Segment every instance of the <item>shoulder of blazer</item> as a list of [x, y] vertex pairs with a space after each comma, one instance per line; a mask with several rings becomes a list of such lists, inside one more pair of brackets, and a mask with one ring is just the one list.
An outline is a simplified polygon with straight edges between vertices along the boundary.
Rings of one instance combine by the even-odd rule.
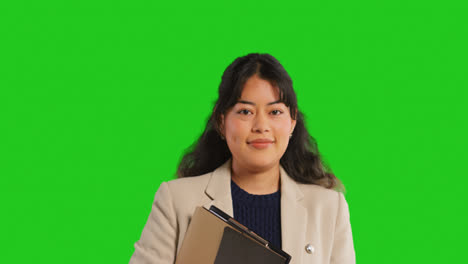
[[203, 202], [206, 196], [204, 192], [213, 172], [210, 172], [205, 174], [197, 176], [187, 177], [174, 179], [166, 182], [170, 193], [172, 198], [172, 201], [176, 211], [188, 211], [192, 210], [193, 206], [198, 205]]
[[209, 172], [207, 173], [202, 175], [179, 178], [167, 181], [168, 186], [169, 185], [170, 189], [175, 191], [182, 190], [190, 189], [192, 190], [200, 188], [205, 188], [213, 172]]
[[335, 208], [339, 205], [340, 196], [342, 193], [337, 191], [333, 189], [328, 189], [322, 186], [313, 184], [308, 184], [296, 183], [304, 195], [303, 202], [309, 207], [311, 206], [326, 209], [330, 209]]

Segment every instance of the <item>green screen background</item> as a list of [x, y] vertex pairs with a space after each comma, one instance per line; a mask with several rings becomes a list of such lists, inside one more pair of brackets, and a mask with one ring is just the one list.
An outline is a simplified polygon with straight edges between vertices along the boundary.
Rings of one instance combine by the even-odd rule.
[[280, 61], [292, 77], [300, 108], [305, 113], [308, 130], [317, 140], [320, 151], [337, 176], [345, 184], [358, 263], [443, 263], [458, 262], [465, 258], [467, 231], [466, 203], [467, 123], [467, 37], [466, 8], [461, 1], [339, 1], [181, 1], [172, 3], [155, 1], [18, 1], [0, 3], [0, 137], [1, 263], [128, 263], [149, 214], [154, 195], [161, 182], [173, 179], [181, 154], [201, 133], [213, 106], [223, 71], [235, 58], [251, 52], [269, 52]]

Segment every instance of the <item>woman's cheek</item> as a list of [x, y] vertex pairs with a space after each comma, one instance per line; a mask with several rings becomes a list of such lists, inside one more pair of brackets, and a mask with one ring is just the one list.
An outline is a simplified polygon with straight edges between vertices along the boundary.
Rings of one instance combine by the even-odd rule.
[[290, 125], [290, 123], [286, 122], [278, 122], [276, 125], [276, 131], [278, 132], [278, 136], [279, 136], [283, 138], [285, 137], [289, 137]]
[[237, 139], [240, 140], [248, 135], [249, 129], [249, 123], [243, 120], [235, 120], [234, 125], [234, 133]]

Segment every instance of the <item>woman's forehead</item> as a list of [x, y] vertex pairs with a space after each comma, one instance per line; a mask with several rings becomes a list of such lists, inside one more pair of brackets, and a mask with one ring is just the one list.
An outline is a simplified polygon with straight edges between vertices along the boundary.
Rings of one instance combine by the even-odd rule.
[[252, 77], [247, 81], [242, 90], [239, 100], [248, 101], [258, 103], [268, 103], [280, 100], [280, 92], [278, 87], [272, 85], [269, 81], [258, 78]]
[[[243, 104], [255, 106], [260, 105], [262, 105], [262, 103], [260, 102], [251, 101], [247, 100], [240, 99], [235, 103], [238, 104]], [[263, 103], [265, 105], [268, 106], [272, 105], [285, 104], [283, 101], [279, 100], [276, 100], [274, 101]]]

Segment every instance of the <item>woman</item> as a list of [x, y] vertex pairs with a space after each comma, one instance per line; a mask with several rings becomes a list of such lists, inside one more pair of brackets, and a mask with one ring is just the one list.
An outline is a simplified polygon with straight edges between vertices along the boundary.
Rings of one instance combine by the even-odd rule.
[[347, 202], [339, 190], [344, 189], [339, 180], [322, 164], [315, 140], [307, 133], [302, 113], [298, 110], [296, 97], [289, 75], [278, 61], [271, 55], [254, 53], [236, 59], [224, 72], [219, 89], [219, 97], [204, 132], [196, 144], [181, 160], [178, 171], [179, 179], [163, 182], [156, 193], [151, 212], [140, 239], [135, 244], [135, 251], [129, 263], [133, 264], [152, 263], [174, 263], [193, 213], [197, 206], [209, 207], [213, 204], [292, 256], [290, 264], [313, 263], [317, 264], [334, 263], [356, 263]]

